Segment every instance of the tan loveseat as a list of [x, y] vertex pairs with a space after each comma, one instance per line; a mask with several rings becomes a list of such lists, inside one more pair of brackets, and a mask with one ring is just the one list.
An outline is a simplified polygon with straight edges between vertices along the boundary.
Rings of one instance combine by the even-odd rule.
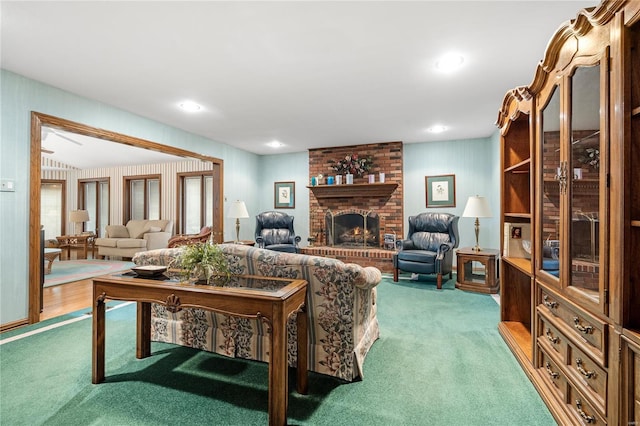
[[95, 244], [98, 250], [98, 257], [103, 258], [106, 256], [116, 256], [124, 258], [131, 258], [138, 252], [162, 248], [166, 248], [173, 231], [173, 221], [169, 220], [131, 220], [125, 225], [110, 225], [106, 226], [106, 230], [105, 237], [96, 239]]
[[[300, 254], [280, 252], [234, 244], [220, 244], [220, 248], [227, 257], [232, 273], [274, 277], [300, 278], [308, 281], [307, 298], [307, 312], [309, 316], [308, 361], [309, 370], [350, 381], [363, 376], [363, 364], [368, 351], [379, 336], [376, 301], [377, 287], [381, 280], [381, 272], [376, 268], [344, 263], [335, 259]], [[176, 313], [171, 313], [162, 305], [152, 304], [151, 340], [192, 347], [228, 356], [264, 361], [269, 359], [269, 338], [264, 326], [255, 319], [233, 317], [199, 309], [185, 308]], [[137, 253], [132, 261], [139, 265], [168, 265], [184, 248], [173, 248]], [[296, 364], [296, 316], [292, 315], [288, 323], [288, 364], [293, 368]]]

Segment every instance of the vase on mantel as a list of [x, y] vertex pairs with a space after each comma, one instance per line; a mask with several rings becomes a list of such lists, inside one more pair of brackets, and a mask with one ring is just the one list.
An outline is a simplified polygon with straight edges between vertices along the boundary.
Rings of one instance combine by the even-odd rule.
[[346, 184], [353, 184], [353, 174], [346, 174]]

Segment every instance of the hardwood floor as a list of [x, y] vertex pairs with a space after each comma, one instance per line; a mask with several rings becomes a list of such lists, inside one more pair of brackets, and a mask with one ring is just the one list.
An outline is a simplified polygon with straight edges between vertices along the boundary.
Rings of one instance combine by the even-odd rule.
[[[40, 315], [40, 321], [48, 319], [83, 309], [92, 307], [92, 281], [89, 279], [50, 287], [45, 287], [43, 291], [43, 304], [44, 308]], [[79, 249], [72, 248], [69, 259], [72, 260], [78, 259]], [[89, 259], [95, 258], [95, 254], [90, 250], [88, 254]], [[63, 256], [66, 261], [66, 255]]]
[[43, 293], [43, 304], [44, 308], [40, 315], [40, 321], [55, 317], [86, 308], [91, 310], [92, 304], [92, 279], [79, 281], [50, 287], [45, 287]]

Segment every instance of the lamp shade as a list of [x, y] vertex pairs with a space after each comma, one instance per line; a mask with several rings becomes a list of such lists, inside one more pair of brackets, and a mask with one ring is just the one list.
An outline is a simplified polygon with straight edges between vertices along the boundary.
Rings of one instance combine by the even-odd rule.
[[243, 201], [235, 200], [230, 206], [226, 217], [233, 218], [248, 218], [249, 216], [245, 203]]
[[490, 210], [489, 204], [486, 198], [482, 196], [471, 196], [468, 200], [462, 215], [464, 217], [492, 217], [491, 208]]
[[87, 210], [72, 210], [69, 214], [69, 221], [73, 223], [87, 222], [90, 220], [89, 215]]

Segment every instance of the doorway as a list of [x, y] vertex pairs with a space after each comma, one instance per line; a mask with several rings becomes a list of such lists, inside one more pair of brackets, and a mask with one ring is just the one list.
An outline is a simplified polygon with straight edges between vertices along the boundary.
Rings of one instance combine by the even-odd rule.
[[215, 242], [222, 242], [223, 218], [223, 160], [185, 150], [106, 130], [96, 128], [68, 120], [32, 111], [31, 115], [30, 184], [29, 255], [28, 323], [37, 323], [40, 319], [40, 298], [42, 293], [40, 271], [39, 266], [42, 260], [40, 231], [42, 206], [41, 193], [42, 175], [41, 154], [43, 150], [42, 141], [42, 131], [43, 127], [69, 132], [115, 143], [150, 151], [178, 156], [188, 159], [196, 159], [206, 162], [212, 166], [210, 172], [216, 187], [214, 198], [212, 205], [213, 229], [213, 238]]

